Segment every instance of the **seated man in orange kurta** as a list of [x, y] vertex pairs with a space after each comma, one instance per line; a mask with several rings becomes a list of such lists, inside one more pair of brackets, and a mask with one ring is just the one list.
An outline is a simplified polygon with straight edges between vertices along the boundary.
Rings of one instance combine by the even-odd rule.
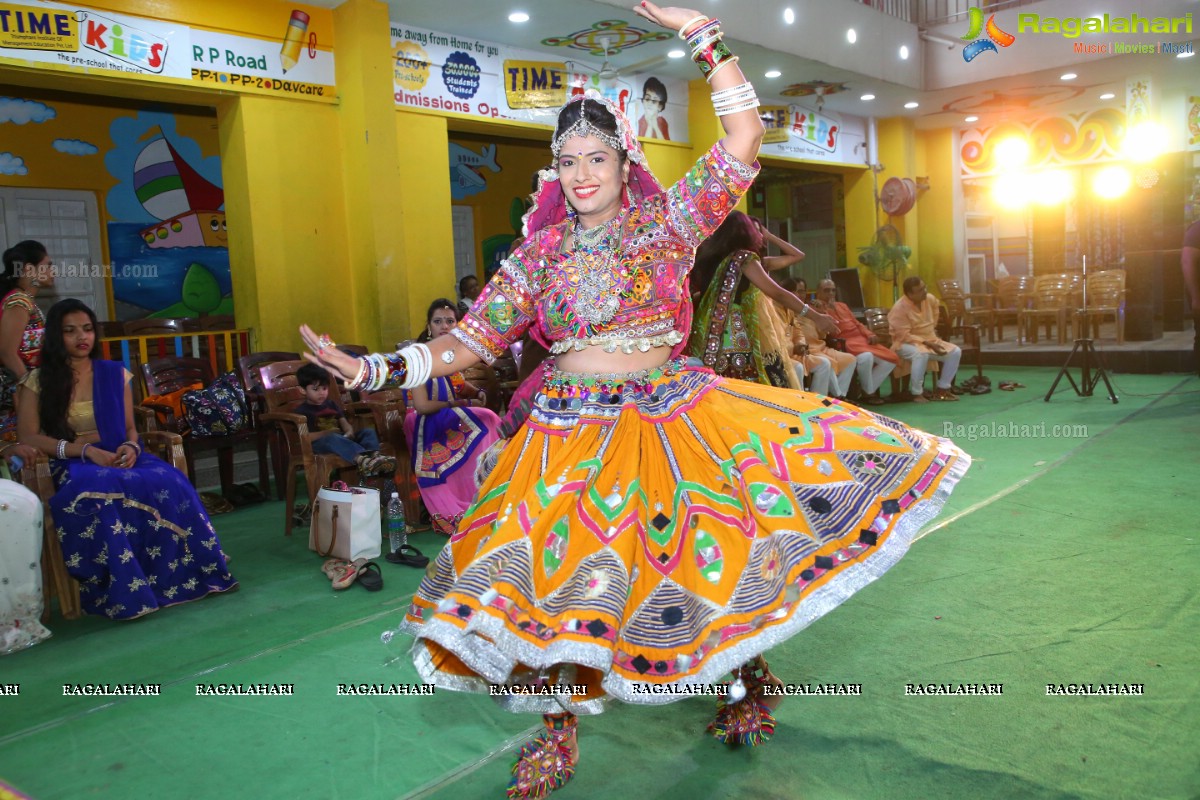
[[923, 394], [924, 377], [929, 360], [940, 361], [942, 367], [932, 400], [957, 401], [958, 397], [950, 391], [961, 357], [961, 349], [952, 343], [939, 339], [936, 334], [939, 306], [935, 298], [929, 296], [923, 281], [919, 276], [910, 276], [903, 282], [904, 296], [899, 299], [888, 314], [888, 319], [892, 340], [892, 348], [898, 356], [911, 362], [910, 389], [914, 402], [929, 402]]
[[899, 357], [889, 349], [879, 343], [873, 332], [855, 318], [854, 314], [846, 304], [837, 300], [836, 284], [830, 279], [824, 279], [818, 284], [817, 301], [812, 305], [834, 318], [838, 326], [837, 335], [844, 340], [846, 352], [855, 357], [857, 372], [864, 395], [863, 404], [878, 405], [884, 402], [878, 393], [880, 386], [899, 362]]

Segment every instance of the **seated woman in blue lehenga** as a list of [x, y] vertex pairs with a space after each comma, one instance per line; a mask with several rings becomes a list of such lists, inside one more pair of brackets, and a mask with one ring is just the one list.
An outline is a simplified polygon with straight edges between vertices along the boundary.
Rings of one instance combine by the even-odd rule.
[[80, 584], [83, 611], [116, 619], [134, 619], [164, 607], [232, 589], [238, 584], [229, 571], [217, 535], [193, 487], [181, 472], [153, 455], [143, 453], [134, 424], [130, 374], [121, 363], [96, 359], [96, 320], [93, 311], [80, 301], [68, 299], [53, 305], [48, 314], [41, 367], [25, 375], [17, 395], [19, 441], [49, 456], [56, 490], [49, 503], [68, 571]]
[[[466, 381], [460, 372], [445, 377], [432, 378], [425, 385], [406, 392], [409, 405], [404, 427], [420, 492], [435, 531], [451, 536], [476, 495], [475, 473], [477, 461], [499, 437], [500, 419], [485, 406], [484, 393]], [[458, 321], [455, 305], [446, 299], [438, 299], [432, 303], [427, 313], [427, 329], [417, 341], [427, 341], [452, 331]]]

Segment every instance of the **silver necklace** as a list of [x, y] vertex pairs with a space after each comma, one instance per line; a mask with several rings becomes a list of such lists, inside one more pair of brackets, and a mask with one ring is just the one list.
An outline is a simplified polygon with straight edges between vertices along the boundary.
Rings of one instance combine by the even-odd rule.
[[619, 216], [604, 224], [585, 231], [577, 219], [573, 231], [574, 248], [580, 268], [579, 284], [575, 297], [575, 311], [579, 318], [589, 325], [601, 325], [610, 322], [620, 307], [619, 284], [621, 277], [614, 269], [614, 264], [619, 262], [620, 232], [624, 217]]

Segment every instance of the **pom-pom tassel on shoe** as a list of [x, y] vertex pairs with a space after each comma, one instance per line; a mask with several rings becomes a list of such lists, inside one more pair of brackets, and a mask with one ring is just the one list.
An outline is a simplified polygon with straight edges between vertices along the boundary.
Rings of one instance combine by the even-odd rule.
[[715, 720], [709, 724], [708, 729], [715, 738], [731, 746], [743, 745], [756, 746], [767, 743], [773, 734], [775, 727], [775, 719], [770, 710], [753, 694], [739, 702], [728, 704], [723, 700], [719, 700]]
[[571, 750], [568, 736], [545, 732], [523, 746], [512, 769], [512, 778], [505, 794], [511, 800], [540, 800], [567, 783], [574, 774], [575, 766], [571, 761]]

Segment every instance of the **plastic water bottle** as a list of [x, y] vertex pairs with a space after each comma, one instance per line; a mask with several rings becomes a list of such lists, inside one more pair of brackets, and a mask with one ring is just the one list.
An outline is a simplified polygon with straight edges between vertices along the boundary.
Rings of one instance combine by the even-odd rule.
[[407, 544], [406, 527], [403, 504], [397, 492], [392, 492], [387, 508], [387, 528], [389, 536], [389, 546], [392, 553], [398, 552], [403, 546]]

